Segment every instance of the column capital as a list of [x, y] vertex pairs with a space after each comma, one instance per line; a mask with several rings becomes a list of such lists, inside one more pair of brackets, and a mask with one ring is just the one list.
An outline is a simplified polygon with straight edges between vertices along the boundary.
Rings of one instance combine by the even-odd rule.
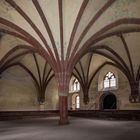
[[71, 74], [65, 71], [61, 71], [63, 72], [59, 72], [55, 74], [56, 76], [56, 78], [58, 82], [58, 95], [61, 96], [68, 96], [69, 90], [69, 83]]
[[55, 73], [55, 76], [57, 80], [64, 79], [62, 78], [69, 79], [70, 79], [71, 75], [71, 73], [64, 71], [60, 72]]

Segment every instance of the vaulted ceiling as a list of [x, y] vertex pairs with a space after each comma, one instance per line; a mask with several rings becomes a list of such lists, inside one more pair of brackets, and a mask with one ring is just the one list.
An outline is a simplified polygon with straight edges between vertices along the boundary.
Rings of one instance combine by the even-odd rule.
[[[0, 28], [1, 48], [5, 53], [9, 50], [18, 45], [23, 45], [29, 48], [34, 49], [47, 60], [55, 72], [61, 71], [63, 69], [67, 71], [72, 71], [76, 63], [87, 53], [91, 51], [98, 54], [97, 57], [103, 56], [111, 60], [111, 62], [120, 63], [124, 69], [128, 69], [135, 78], [140, 68], [140, 45], [139, 41], [140, 37], [140, 0], [0, 0]], [[95, 69], [99, 67], [95, 63]], [[101, 64], [103, 64], [105, 60], [103, 60]]]

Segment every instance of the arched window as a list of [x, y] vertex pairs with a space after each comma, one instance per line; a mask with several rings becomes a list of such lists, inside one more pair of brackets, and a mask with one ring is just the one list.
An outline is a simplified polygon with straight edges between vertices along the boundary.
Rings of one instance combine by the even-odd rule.
[[78, 80], [76, 78], [73, 83], [73, 91], [79, 91], [80, 89], [80, 84]]
[[77, 109], [81, 108], [80, 107], [80, 98], [78, 94], [75, 99], [76, 110]]
[[108, 73], [104, 76], [104, 82], [103, 80], [104, 86], [104, 88], [107, 88], [116, 87], [116, 78], [114, 74], [115, 73], [110, 72], [106, 72]]

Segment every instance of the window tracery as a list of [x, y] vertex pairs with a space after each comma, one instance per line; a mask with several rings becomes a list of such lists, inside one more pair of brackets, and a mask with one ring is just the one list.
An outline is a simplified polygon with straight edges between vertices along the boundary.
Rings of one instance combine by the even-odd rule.
[[113, 73], [109, 71], [110, 72], [107, 72], [106, 76], [105, 74], [103, 81], [104, 79], [103, 83], [105, 84], [103, 84], [105, 89], [106, 88], [116, 87], [116, 78], [114, 74], [115, 73]]

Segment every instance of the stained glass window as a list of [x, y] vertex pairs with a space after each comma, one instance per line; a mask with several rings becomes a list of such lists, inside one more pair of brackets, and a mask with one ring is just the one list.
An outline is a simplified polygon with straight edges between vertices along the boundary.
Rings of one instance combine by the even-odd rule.
[[106, 72], [108, 73], [104, 76], [104, 88], [116, 87], [116, 78], [114, 74], [115, 73], [110, 72]]

